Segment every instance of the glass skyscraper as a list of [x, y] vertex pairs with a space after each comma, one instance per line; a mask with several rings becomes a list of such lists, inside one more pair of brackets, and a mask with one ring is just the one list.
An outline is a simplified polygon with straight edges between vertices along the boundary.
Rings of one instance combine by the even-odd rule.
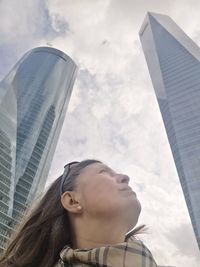
[[64, 119], [71, 94], [77, 70], [76, 66], [72, 59], [62, 52], [56, 49], [47, 47], [40, 47], [32, 50], [25, 54], [22, 58], [0, 84], [0, 249], [3, 249], [4, 243], [9, 238], [11, 231], [18, 222], [22, 216], [27, 206], [36, 196], [42, 192], [47, 178], [53, 156]]
[[139, 33], [143, 49], [158, 102], [167, 134], [169, 142], [186, 202], [192, 223], [199, 248], [200, 248], [200, 49], [173, 21], [170, 17], [163, 15], [151, 13], [147, 13], [146, 17]]

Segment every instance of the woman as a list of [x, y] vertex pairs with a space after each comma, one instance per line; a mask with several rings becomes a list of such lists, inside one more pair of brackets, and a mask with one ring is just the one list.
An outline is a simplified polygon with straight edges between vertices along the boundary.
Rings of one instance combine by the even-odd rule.
[[0, 267], [49, 267], [74, 266], [78, 267], [85, 266], [145, 267], [149, 266], [153, 267], [157, 266], [149, 250], [145, 247], [141, 241], [137, 240], [134, 236], [144, 226], [131, 230], [136, 226], [141, 209], [141, 207], [136, 195], [128, 185], [130, 178], [126, 175], [117, 173], [101, 162], [96, 160], [87, 160], [80, 162], [72, 162], [66, 165], [62, 176], [55, 180], [36, 208], [31, 213], [22, 226], [18, 233], [8, 247], [4, 255], [0, 261]]

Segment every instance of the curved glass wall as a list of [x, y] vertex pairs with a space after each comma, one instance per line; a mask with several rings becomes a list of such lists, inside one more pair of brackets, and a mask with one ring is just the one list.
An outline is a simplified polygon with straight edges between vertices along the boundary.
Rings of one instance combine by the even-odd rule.
[[[53, 156], [62, 126], [71, 94], [77, 70], [76, 66], [72, 59], [62, 52], [56, 49], [47, 47], [40, 47], [32, 50], [25, 54], [22, 58], [0, 84], [0, 100], [4, 98], [4, 103], [0, 101], [0, 113], [1, 117], [0, 128], [0, 227], [0, 246], [6, 241], [6, 229], [1, 227], [1, 223], [7, 227], [9, 236], [12, 228], [18, 223], [26, 208], [36, 196], [42, 192], [47, 178]], [[11, 108], [11, 102], [5, 106], [5, 96], [7, 91], [12, 91], [12, 101], [16, 102], [12, 107], [13, 110], [10, 115], [10, 125], [8, 122], [8, 113], [6, 109]], [[11, 98], [6, 97], [7, 101]], [[1, 119], [4, 118], [4, 123]]]

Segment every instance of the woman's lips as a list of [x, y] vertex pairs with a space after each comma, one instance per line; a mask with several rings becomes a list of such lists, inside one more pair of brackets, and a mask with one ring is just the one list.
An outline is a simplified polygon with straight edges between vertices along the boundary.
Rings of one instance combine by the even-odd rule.
[[132, 190], [132, 188], [128, 186], [126, 187], [125, 187], [119, 190], [124, 191], [131, 191], [136, 197], [136, 193]]

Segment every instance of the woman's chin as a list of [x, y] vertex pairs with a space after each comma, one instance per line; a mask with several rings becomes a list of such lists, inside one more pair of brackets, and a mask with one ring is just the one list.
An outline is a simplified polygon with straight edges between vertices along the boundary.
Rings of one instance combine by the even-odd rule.
[[136, 202], [138, 203], [134, 203], [134, 207], [133, 205], [129, 210], [129, 218], [130, 226], [130, 230], [135, 227], [138, 221], [141, 211], [141, 205], [139, 201]]

